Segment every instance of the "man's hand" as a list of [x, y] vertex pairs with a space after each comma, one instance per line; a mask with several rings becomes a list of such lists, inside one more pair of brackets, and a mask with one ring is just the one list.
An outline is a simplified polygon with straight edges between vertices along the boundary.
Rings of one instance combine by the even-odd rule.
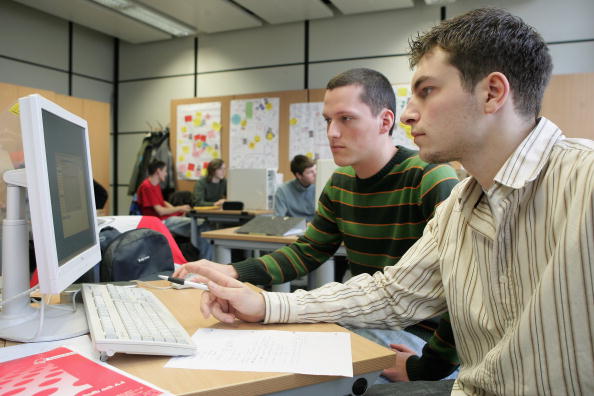
[[382, 375], [387, 378], [393, 382], [402, 381], [410, 381], [406, 369], [406, 362], [409, 357], [416, 354], [413, 350], [401, 344], [390, 344], [391, 349], [396, 352], [396, 361], [395, 366], [391, 367], [387, 369], [383, 370]]
[[223, 204], [226, 200], [227, 199], [222, 198], [218, 200], [213, 204], [216, 206], [222, 206]]
[[[204, 259], [196, 261], [187, 263], [178, 268], [173, 274], [172, 277], [185, 278], [189, 273], [193, 273], [200, 274], [199, 268], [209, 268], [225, 274], [230, 277], [236, 279], [240, 276], [232, 265], [222, 264], [217, 263]], [[192, 279], [202, 283], [205, 283], [209, 280], [201, 276], [199, 276]]]
[[189, 205], [185, 204], [186, 205], [181, 205], [174, 207], [179, 211], [186, 213], [192, 210], [192, 209]]
[[207, 284], [210, 290], [209, 292], [203, 292], [201, 302], [201, 311], [206, 320], [212, 315], [221, 322], [228, 323], [233, 323], [236, 318], [247, 322], [262, 322], [265, 316], [265, 302], [262, 294], [254, 290], [243, 283], [211, 268], [205, 267], [199, 267], [197, 272], [203, 277], [209, 280]]

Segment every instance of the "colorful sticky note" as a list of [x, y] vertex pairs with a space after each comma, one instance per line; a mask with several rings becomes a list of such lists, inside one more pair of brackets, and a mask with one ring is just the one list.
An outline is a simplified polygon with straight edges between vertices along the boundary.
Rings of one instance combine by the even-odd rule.
[[185, 154], [189, 154], [190, 152], [190, 147], [185, 145], [183, 146], [182, 147], [182, 152]]
[[251, 119], [253, 116], [253, 102], [249, 101], [247, 101], [246, 104], [246, 110], [245, 108], [246, 117], [247, 119]]
[[211, 126], [212, 129], [216, 131], [220, 131], [221, 127], [221, 124], [217, 122], [213, 122]]
[[193, 172], [191, 171], [186, 171], [185, 175], [188, 179], [192, 178], [193, 174]]
[[247, 124], [247, 120], [242, 120], [240, 124], [241, 126], [241, 128], [242, 126], [244, 129]]
[[193, 120], [193, 124], [196, 126], [200, 126], [202, 122], [202, 119], [198, 117]]
[[260, 142], [261, 138], [259, 135], [256, 135], [254, 138], [255, 142]]
[[255, 148], [255, 144], [254, 142], [250, 142], [248, 145], [248, 146], [250, 149], [254, 149]]
[[191, 171], [195, 169], [195, 164], [193, 163], [189, 163], [187, 169]]
[[312, 159], [314, 158], [314, 154], [311, 152], [307, 152], [306, 155], [308, 158]]
[[200, 173], [202, 176], [206, 176], [207, 174], [207, 169], [203, 167], [203, 168], [200, 169]]
[[186, 157], [182, 155], [178, 157], [178, 162], [184, 162], [186, 161]]
[[299, 121], [295, 118], [291, 118], [290, 121], [290, 125], [296, 125], [298, 122]]
[[185, 133], [187, 132], [187, 128], [186, 126], [182, 126], [181, 129], [182, 132]]
[[397, 90], [397, 96], [408, 96], [408, 88], [404, 87], [399, 87]]
[[266, 110], [272, 110], [273, 107], [272, 103], [266, 103]]
[[231, 118], [231, 122], [236, 125], [238, 125], [241, 121], [241, 116], [238, 114], [234, 114]]
[[190, 115], [186, 115], [184, 118], [185, 122], [189, 122], [192, 121], [192, 116]]

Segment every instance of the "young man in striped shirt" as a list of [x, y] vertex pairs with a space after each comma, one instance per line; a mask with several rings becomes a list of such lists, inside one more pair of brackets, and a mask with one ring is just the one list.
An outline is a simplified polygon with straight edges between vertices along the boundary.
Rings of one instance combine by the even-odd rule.
[[[263, 285], [282, 283], [295, 279], [314, 270], [333, 256], [342, 242], [345, 246], [350, 270], [353, 275], [364, 273], [371, 274], [393, 264], [421, 237], [424, 228], [439, 204], [448, 197], [457, 180], [455, 171], [448, 165], [429, 164], [421, 160], [416, 151], [393, 145], [391, 135], [394, 123], [395, 98], [393, 89], [387, 78], [377, 71], [366, 69], [353, 69], [338, 75], [328, 83], [324, 101], [324, 113], [328, 126], [327, 133], [335, 163], [340, 166], [331, 177], [320, 196], [318, 209], [306, 233], [294, 243], [265, 256], [227, 265], [223, 265], [204, 260], [184, 265], [177, 275], [198, 271], [201, 267], [214, 268], [242, 281]], [[424, 359], [411, 358], [411, 351], [400, 346], [393, 347], [401, 352], [397, 358], [406, 361], [411, 379], [441, 379], [457, 368], [457, 357], [448, 322], [442, 321], [438, 329], [443, 336], [430, 339]], [[391, 342], [416, 346], [419, 353], [423, 342], [419, 338], [405, 332], [386, 334], [380, 331], [362, 331], [362, 335], [384, 344]], [[408, 379], [406, 370], [393, 368], [385, 373], [390, 379]], [[404, 364], [397, 360], [397, 366]]]
[[551, 56], [542, 37], [520, 19], [500, 9], [476, 9], [440, 24], [411, 42], [411, 64], [417, 67], [412, 80], [413, 96], [400, 120], [410, 125], [422, 158], [431, 161], [459, 160], [471, 176], [456, 186], [448, 200], [438, 207], [420, 240], [393, 266], [372, 275], [362, 274], [343, 284], [332, 283], [315, 290], [291, 293], [257, 293], [242, 283], [210, 268], [201, 269], [201, 275], [211, 278], [209, 293], [204, 293], [201, 306], [204, 316], [212, 314], [227, 323], [235, 318], [268, 323], [337, 321], [345, 324], [403, 326], [449, 309], [462, 369], [451, 390], [435, 390], [447, 381], [397, 383], [372, 387], [365, 396], [405, 394], [502, 395], [591, 395], [594, 389], [594, 141], [583, 139], [567, 139], [553, 122], [539, 116], [541, 100], [552, 70]]

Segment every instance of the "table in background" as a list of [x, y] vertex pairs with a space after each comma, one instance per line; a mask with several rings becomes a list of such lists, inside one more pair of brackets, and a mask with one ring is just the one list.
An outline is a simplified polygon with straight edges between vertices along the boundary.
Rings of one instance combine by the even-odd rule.
[[[260, 250], [271, 251], [290, 244], [297, 240], [297, 236], [275, 236], [248, 234], [241, 234], [234, 232], [240, 227], [234, 227], [203, 232], [202, 237], [211, 240], [215, 248], [214, 254], [216, 263], [231, 263], [231, 249], [237, 249], [252, 250], [255, 258], [260, 256]], [[313, 271], [308, 274], [308, 288], [316, 288], [334, 281], [334, 264], [333, 259], [330, 259]], [[290, 292], [290, 282], [285, 283], [272, 286], [273, 291], [286, 292]], [[347, 252], [342, 244], [335, 254], [344, 256]]]
[[[116, 354], [108, 360], [110, 364], [175, 394], [192, 395], [214, 395], [219, 396], [269, 394], [294, 396], [303, 395], [343, 395], [353, 393], [352, 389], [354, 382], [364, 377], [368, 384], [373, 384], [382, 370], [392, 365], [394, 358], [394, 352], [351, 332], [351, 342], [354, 377], [322, 376], [300, 374], [181, 369], [163, 368], [170, 357], [139, 355]], [[173, 290], [163, 290], [149, 289], [161, 300], [189, 333], [194, 334], [197, 329], [208, 327], [223, 329], [251, 329], [299, 331], [349, 332], [338, 325], [325, 323], [317, 324], [265, 325], [259, 324], [237, 323], [233, 325], [222, 324], [213, 318], [205, 320], [200, 313], [199, 304], [202, 291], [195, 289]], [[10, 346], [16, 343], [0, 340], [0, 346]], [[165, 286], [165, 281], [156, 281], [156, 285]]]
[[272, 210], [233, 210], [211, 209], [193, 210], [187, 213], [187, 216], [192, 219], [191, 226], [191, 241], [194, 246], [198, 248], [198, 239], [201, 235], [199, 230], [197, 221], [202, 218], [207, 224], [217, 225], [212, 228], [220, 228], [220, 226], [239, 226], [244, 224], [257, 215], [266, 214], [271, 214]]

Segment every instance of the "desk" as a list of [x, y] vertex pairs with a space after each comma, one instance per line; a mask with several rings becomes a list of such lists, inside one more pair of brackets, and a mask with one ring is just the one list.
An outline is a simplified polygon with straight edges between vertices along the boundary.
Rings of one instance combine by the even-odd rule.
[[[173, 369], [163, 367], [169, 358], [165, 357], [118, 354], [109, 359], [109, 363], [129, 373], [152, 383], [175, 394], [184, 395], [214, 395], [218, 396], [267, 394], [295, 396], [300, 395], [343, 395], [352, 393], [352, 385], [358, 378], [364, 378], [372, 385], [380, 372], [394, 363], [394, 352], [351, 332], [351, 338], [354, 378], [330, 376], [318, 376], [299, 374], [203, 370]], [[161, 290], [149, 289], [161, 300], [189, 333], [193, 334], [198, 328], [213, 327], [224, 329], [254, 329], [308, 331], [349, 331], [335, 324], [310, 324], [268, 325], [241, 323], [230, 325], [220, 323], [214, 319], [205, 320], [200, 313], [199, 304], [201, 291], [196, 289], [172, 290]], [[6, 342], [6, 347], [15, 343]], [[155, 284], [164, 285], [162, 280]]]
[[224, 224], [227, 226], [239, 226], [250, 220], [257, 215], [264, 214], [270, 214], [273, 212], [269, 210], [247, 210], [249, 211], [237, 210], [209, 209], [203, 210], [193, 210], [187, 213], [187, 216], [192, 219], [191, 228], [191, 242], [195, 247], [199, 247], [198, 239], [201, 235], [198, 229], [198, 219], [204, 219], [206, 223]]
[[[234, 232], [240, 227], [235, 227], [203, 232], [202, 237], [210, 240], [215, 247], [215, 262], [222, 263], [231, 263], [231, 249], [238, 249], [253, 250], [255, 257], [259, 257], [259, 250], [272, 251], [292, 243], [297, 240], [297, 236], [275, 236], [259, 235], [241, 234]], [[334, 281], [334, 261], [330, 259], [308, 275], [310, 288], [316, 288], [330, 282]], [[281, 292], [290, 292], [290, 281], [279, 285], [273, 285], [273, 290]], [[346, 256], [346, 251], [343, 244], [335, 254]]]

